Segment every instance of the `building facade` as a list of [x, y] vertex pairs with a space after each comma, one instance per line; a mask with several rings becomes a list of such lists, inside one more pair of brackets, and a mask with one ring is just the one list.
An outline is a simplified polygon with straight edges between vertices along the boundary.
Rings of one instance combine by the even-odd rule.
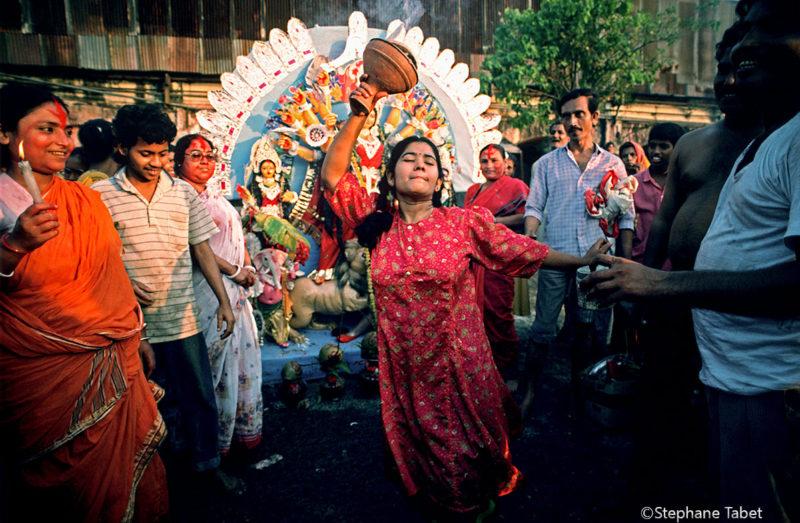
[[[169, 107], [181, 132], [197, 129], [193, 113], [210, 106], [205, 93], [219, 87], [219, 74], [234, 70], [237, 55], [247, 55], [254, 41], [265, 40], [273, 27], [285, 29], [289, 18], [300, 18], [308, 27], [345, 25], [352, 10], [364, 12], [371, 27], [386, 27], [391, 20], [400, 19], [439, 39], [442, 48], [453, 49], [457, 62], [465, 62], [475, 76], [487, 53], [491, 51], [493, 33], [506, 8], [538, 9], [539, 0], [5, 0], [0, 15], [0, 82], [15, 80], [47, 83], [70, 104], [75, 124], [94, 118], [110, 118], [120, 105], [139, 101], [160, 102]], [[735, 2], [722, 0], [703, 15], [719, 21], [717, 30], [707, 29], [688, 35], [667, 49], [677, 65], [661, 74], [656, 84], [642, 87], [631, 104], [621, 108], [615, 120], [605, 113], [600, 139], [621, 140], [640, 137], [641, 131], [656, 121], [671, 121], [695, 128], [719, 118], [713, 98], [712, 84], [715, 70], [714, 45], [734, 19]], [[672, 7], [683, 16], [694, 16], [696, 0], [636, 0], [640, 8], [652, 12]], [[531, 130], [504, 129], [508, 140], [518, 142], [531, 138]]]

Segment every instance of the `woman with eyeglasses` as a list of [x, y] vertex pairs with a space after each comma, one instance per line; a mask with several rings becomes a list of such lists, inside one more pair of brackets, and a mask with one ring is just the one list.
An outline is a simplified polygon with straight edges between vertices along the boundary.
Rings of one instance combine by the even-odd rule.
[[194, 187], [220, 231], [208, 240], [221, 272], [224, 276], [224, 284], [235, 318], [233, 334], [224, 340], [217, 329], [216, 309], [218, 301], [199, 269], [194, 271], [193, 280], [197, 304], [200, 310], [199, 319], [208, 350], [219, 417], [218, 449], [221, 455], [227, 455], [233, 442], [249, 450], [259, 446], [262, 430], [261, 360], [256, 326], [247, 291], [255, 282], [255, 271], [246, 248], [239, 214], [223, 195], [206, 186], [216, 169], [216, 156], [213, 144], [199, 134], [191, 134], [180, 138], [176, 144], [174, 169], [177, 176]]

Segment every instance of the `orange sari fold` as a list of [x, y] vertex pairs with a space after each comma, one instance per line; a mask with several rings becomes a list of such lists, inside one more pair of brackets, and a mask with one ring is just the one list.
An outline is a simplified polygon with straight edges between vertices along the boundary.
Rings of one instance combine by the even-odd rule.
[[11, 277], [0, 286], [0, 321], [4, 327], [0, 341], [0, 425], [4, 434], [3, 450], [12, 471], [46, 508], [51, 514], [60, 512], [85, 521], [127, 521], [132, 519], [136, 487], [166, 431], [154, 401], [154, 390], [145, 378], [138, 353], [141, 314], [120, 256], [122, 245], [109, 214], [98, 194], [81, 185], [54, 178], [45, 193], [45, 201], [58, 204], [59, 235], [23, 258]]

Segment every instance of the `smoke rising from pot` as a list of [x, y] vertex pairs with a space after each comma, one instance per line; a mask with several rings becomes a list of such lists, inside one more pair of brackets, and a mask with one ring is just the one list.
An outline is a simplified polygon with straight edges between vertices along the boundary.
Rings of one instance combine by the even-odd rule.
[[388, 25], [392, 20], [399, 19], [405, 23], [406, 28], [414, 27], [425, 13], [425, 9], [422, 5], [420, 0], [359, 0], [357, 5], [358, 10], [367, 13], [375, 12], [378, 20], [383, 26]]

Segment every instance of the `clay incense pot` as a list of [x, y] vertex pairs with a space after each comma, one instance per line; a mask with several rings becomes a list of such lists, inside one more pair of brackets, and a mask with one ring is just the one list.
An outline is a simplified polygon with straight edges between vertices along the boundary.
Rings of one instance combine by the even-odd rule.
[[[363, 52], [364, 72], [367, 76], [365, 83], [375, 87], [378, 92], [384, 91], [390, 94], [396, 94], [408, 91], [414, 87], [418, 81], [417, 66], [416, 61], [410, 51], [403, 45], [397, 42], [376, 38], [368, 42]], [[368, 115], [368, 101], [362, 100], [356, 97], [351, 97], [350, 102], [352, 112], [357, 115]]]

